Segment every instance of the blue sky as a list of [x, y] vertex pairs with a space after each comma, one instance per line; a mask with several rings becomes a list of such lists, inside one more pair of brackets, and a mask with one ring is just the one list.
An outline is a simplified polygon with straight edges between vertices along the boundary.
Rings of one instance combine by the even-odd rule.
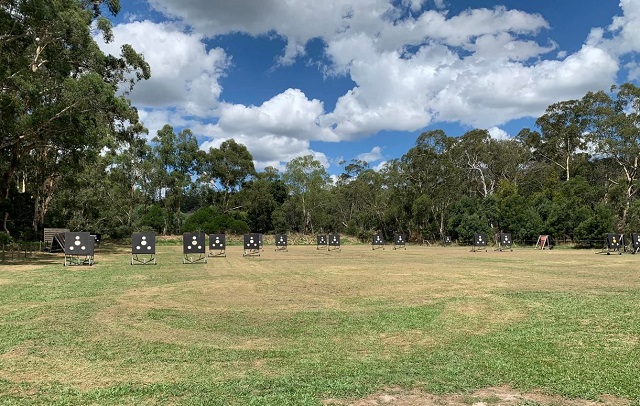
[[297, 156], [312, 154], [334, 175], [342, 172], [339, 160], [363, 159], [380, 169], [388, 159], [399, 158], [411, 148], [420, 132], [440, 128], [454, 137], [474, 128], [486, 128], [496, 139], [514, 136], [522, 127], [530, 127], [551, 103], [582, 97], [587, 91], [607, 90], [612, 84], [639, 80], [640, 22], [640, 0], [503, 0], [186, 0], [131, 0], [122, 2], [122, 11], [114, 22], [115, 42], [101, 45], [105, 51], [116, 54], [123, 43], [128, 43], [144, 55], [152, 70], [152, 80], [138, 84], [130, 96], [151, 136], [166, 123], [178, 130], [190, 127], [205, 150], [231, 138], [247, 146], [260, 170], [268, 165], [283, 170], [287, 162]]

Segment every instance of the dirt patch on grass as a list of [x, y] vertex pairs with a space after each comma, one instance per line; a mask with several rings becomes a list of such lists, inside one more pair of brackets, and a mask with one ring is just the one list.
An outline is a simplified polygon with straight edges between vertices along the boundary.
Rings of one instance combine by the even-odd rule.
[[328, 406], [438, 406], [446, 405], [451, 406], [557, 406], [591, 406], [602, 405], [627, 406], [631, 404], [629, 400], [614, 397], [607, 395], [600, 397], [597, 401], [581, 399], [569, 399], [556, 395], [551, 395], [536, 391], [526, 393], [522, 393], [505, 386], [506, 387], [488, 388], [469, 394], [435, 395], [418, 390], [389, 389], [357, 400], [326, 399], [322, 403]]

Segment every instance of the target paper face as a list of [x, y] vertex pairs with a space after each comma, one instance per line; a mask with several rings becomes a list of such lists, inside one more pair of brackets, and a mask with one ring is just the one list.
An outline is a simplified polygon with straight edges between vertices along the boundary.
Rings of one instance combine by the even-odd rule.
[[501, 245], [506, 246], [510, 246], [512, 243], [511, 234], [509, 233], [501, 233], [500, 235], [500, 239]]
[[249, 250], [258, 250], [260, 247], [260, 235], [255, 233], [253, 234], [245, 234], [244, 237], [244, 249]]
[[286, 247], [287, 245], [287, 235], [281, 234], [275, 236], [275, 243], [276, 247]]
[[155, 232], [142, 232], [140, 233], [133, 233], [132, 238], [132, 254], [155, 254]]
[[340, 246], [340, 235], [338, 234], [330, 234], [329, 237], [328, 245], [331, 246]]
[[607, 244], [609, 249], [616, 249], [621, 247], [622, 242], [619, 234], [615, 234], [611, 233], [606, 235], [607, 239]]
[[226, 238], [225, 234], [210, 234], [209, 237], [209, 249], [212, 250], [224, 250], [226, 246]]
[[372, 245], [384, 245], [384, 241], [381, 234], [376, 234], [373, 236]]
[[317, 238], [317, 245], [326, 245], [327, 243], [327, 239], [326, 235], [318, 235]]
[[95, 239], [87, 232], [65, 232], [65, 244], [64, 251], [66, 255], [88, 255], [92, 256], [94, 252], [94, 243]]
[[205, 253], [206, 246], [205, 239], [205, 234], [200, 232], [195, 232], [191, 233], [185, 233], [183, 236], [183, 252], [185, 255], [190, 254], [201, 254]]
[[398, 245], [404, 245], [406, 241], [406, 236], [402, 234], [396, 234], [394, 237], [395, 244]]
[[451, 241], [451, 236], [445, 236], [444, 239], [444, 244], [448, 245], [451, 244], [452, 240]]
[[640, 233], [633, 233], [631, 236], [633, 248], [640, 248]]
[[477, 246], [486, 246], [487, 244], [487, 239], [485, 234], [483, 233], [477, 233], [475, 234], [474, 235], [474, 245]]

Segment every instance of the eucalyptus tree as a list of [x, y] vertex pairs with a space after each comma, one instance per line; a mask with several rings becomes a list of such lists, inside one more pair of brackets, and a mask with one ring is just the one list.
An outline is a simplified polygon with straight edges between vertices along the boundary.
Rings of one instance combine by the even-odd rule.
[[628, 213], [632, 203], [637, 197], [640, 172], [640, 88], [630, 83], [626, 83], [618, 87], [614, 86], [611, 90], [613, 94], [609, 94], [602, 91], [585, 95], [583, 101], [589, 112], [590, 122], [589, 131], [595, 143], [597, 152], [601, 157], [611, 160], [612, 164], [618, 169], [618, 176], [613, 175], [609, 180], [622, 190], [622, 212], [619, 225], [622, 230], [626, 227]]
[[229, 205], [231, 195], [239, 190], [243, 183], [248, 181], [251, 177], [256, 175], [256, 171], [254, 165], [252, 156], [245, 145], [238, 143], [232, 138], [221, 143], [220, 148], [210, 148], [208, 152], [203, 156], [200, 169], [200, 181], [216, 189], [221, 191], [220, 207], [222, 211], [226, 211], [230, 209]]
[[291, 209], [288, 213], [291, 218], [291, 224], [295, 225], [297, 230], [304, 233], [315, 233], [316, 229], [315, 221], [319, 222], [320, 227], [326, 224], [322, 221], [324, 215], [324, 211], [328, 209], [330, 179], [328, 174], [322, 164], [311, 155], [305, 155], [307, 156], [297, 157], [288, 162], [282, 178], [289, 191]]
[[24, 177], [25, 190], [34, 200], [33, 232], [40, 228], [56, 189], [63, 178], [72, 178], [81, 166], [93, 162], [104, 147], [129, 137], [138, 122], [137, 112], [130, 105], [124, 94], [117, 94], [123, 84], [128, 84], [127, 90], [138, 80], [150, 77], [150, 68], [143, 58], [127, 45], [123, 46], [121, 57], [107, 56], [101, 52], [93, 38], [93, 29], [101, 30], [106, 41], [113, 39], [109, 21], [101, 15], [102, 6], [114, 15], [119, 9], [119, 2], [114, 0], [79, 1], [75, 0], [3, 0], [0, 4], [0, 113], [3, 124], [0, 129], [0, 207], [4, 209], [3, 227], [6, 232], [11, 203], [8, 199], [10, 189], [16, 187], [17, 175]]

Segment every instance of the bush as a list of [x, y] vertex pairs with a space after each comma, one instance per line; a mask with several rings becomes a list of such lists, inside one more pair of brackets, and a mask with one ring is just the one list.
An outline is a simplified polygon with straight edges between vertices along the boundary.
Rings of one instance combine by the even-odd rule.
[[12, 241], [12, 239], [10, 235], [5, 232], [0, 232], [0, 245], [7, 245], [11, 243]]

